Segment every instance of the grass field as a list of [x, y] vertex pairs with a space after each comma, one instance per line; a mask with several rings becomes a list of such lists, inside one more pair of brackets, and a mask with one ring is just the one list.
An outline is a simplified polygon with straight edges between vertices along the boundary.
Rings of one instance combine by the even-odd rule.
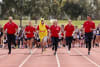
[[[72, 24], [79, 27], [80, 29], [81, 25], [85, 22], [83, 21], [74, 21], [73, 19]], [[64, 24], [65, 25], [66, 25], [68, 21], [66, 20], [59, 20], [58, 23], [60, 25]], [[3, 26], [7, 21], [8, 23], [8, 20], [0, 20], [0, 24]], [[23, 20], [22, 23], [23, 27], [24, 26], [28, 24], [28, 20]], [[97, 26], [100, 22], [100, 20], [94, 20], [94, 21], [96, 25]], [[18, 20], [14, 20], [15, 23], [19, 25], [20, 25], [20, 21]], [[46, 24], [51, 25], [52, 23], [51, 24], [49, 20], [45, 20]], [[33, 20], [32, 19], [32, 24], [35, 25], [35, 21]], [[38, 19], [38, 25], [40, 21]]]

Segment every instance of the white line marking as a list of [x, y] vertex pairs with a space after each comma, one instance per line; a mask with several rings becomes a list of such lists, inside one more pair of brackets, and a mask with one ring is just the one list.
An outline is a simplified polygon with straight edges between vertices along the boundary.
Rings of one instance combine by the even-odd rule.
[[93, 61], [89, 58], [87, 56], [83, 55], [84, 54], [79, 51], [75, 49], [76, 52], [80, 54], [86, 59], [97, 67], [100, 67], [100, 65]]
[[58, 67], [60, 67], [60, 62], [57, 54], [56, 53], [56, 58]]
[[28, 60], [32, 55], [34, 53], [36, 53], [34, 52], [38, 49], [34, 49], [34, 51], [32, 53], [32, 54], [31, 54], [27, 57], [26, 58], [18, 67], [22, 67]]

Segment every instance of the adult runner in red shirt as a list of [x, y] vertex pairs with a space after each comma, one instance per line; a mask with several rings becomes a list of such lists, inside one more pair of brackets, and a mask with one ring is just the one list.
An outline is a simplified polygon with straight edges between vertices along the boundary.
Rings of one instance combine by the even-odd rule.
[[11, 43], [14, 43], [16, 48], [15, 37], [16, 30], [18, 29], [18, 27], [13, 21], [12, 17], [9, 17], [9, 21], [4, 25], [4, 33], [6, 29], [7, 30], [7, 34], [8, 46], [9, 51], [8, 54], [11, 54]]
[[25, 31], [27, 39], [27, 43], [29, 48], [30, 54], [32, 54], [32, 44], [34, 36], [35, 28], [34, 26], [33, 28], [31, 21], [29, 21], [29, 25], [27, 27], [26, 25]]
[[53, 44], [53, 48], [51, 49], [55, 50], [54, 55], [56, 55], [58, 44], [58, 40], [59, 36], [60, 28], [57, 24], [58, 22], [59, 21], [55, 20], [54, 19], [53, 24], [50, 28], [51, 33], [51, 37]]
[[90, 55], [91, 46], [91, 42], [93, 37], [93, 29], [95, 29], [95, 24], [92, 20], [90, 16], [87, 16], [87, 21], [85, 21], [83, 25], [85, 32], [85, 39], [86, 45], [88, 49], [88, 55]]
[[73, 39], [72, 35], [74, 31], [74, 25], [73, 27], [72, 22], [73, 21], [69, 20], [67, 25], [65, 26], [64, 30], [65, 32], [66, 44], [68, 47], [68, 53], [70, 53], [71, 46], [72, 40]]

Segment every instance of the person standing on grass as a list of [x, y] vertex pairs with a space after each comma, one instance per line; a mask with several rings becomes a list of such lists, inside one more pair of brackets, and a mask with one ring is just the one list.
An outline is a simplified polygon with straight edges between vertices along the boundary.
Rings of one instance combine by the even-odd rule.
[[91, 42], [93, 37], [93, 31], [95, 28], [95, 24], [92, 20], [90, 16], [87, 16], [87, 21], [85, 21], [83, 25], [85, 33], [85, 42], [88, 49], [88, 55], [90, 55], [91, 46]]
[[37, 27], [37, 29], [39, 32], [40, 43], [42, 48], [42, 53], [45, 49], [45, 47], [47, 43], [48, 37], [47, 36], [48, 32], [47, 32], [49, 28], [49, 26], [45, 25], [44, 20], [42, 17], [40, 23]]
[[13, 18], [11, 17], [9, 17], [9, 21], [4, 25], [4, 34], [7, 29], [7, 34], [8, 46], [9, 51], [8, 54], [11, 54], [11, 43], [15, 44], [15, 48], [16, 47], [15, 36], [15, 34], [18, 28], [17, 23], [16, 25], [14, 21], [13, 23]]
[[68, 53], [70, 53], [71, 48], [71, 44], [73, 39], [72, 35], [74, 31], [74, 26], [72, 25], [72, 21], [70, 20], [68, 20], [68, 24], [66, 25], [64, 29], [65, 33], [66, 43], [67, 46], [68, 44]]
[[60, 28], [57, 24], [58, 24], [58, 21], [57, 20], [53, 20], [53, 25], [51, 25], [50, 29], [51, 33], [51, 37], [53, 45], [52, 51], [53, 50], [55, 50], [54, 55], [56, 55], [58, 44], [59, 39], [58, 41], [59, 36]]
[[29, 25], [27, 27], [26, 25], [25, 32], [27, 38], [27, 42], [30, 53], [31, 55], [32, 53], [32, 45], [34, 38], [33, 40], [34, 37], [35, 27], [32, 26], [32, 22], [30, 21], [29, 20]]

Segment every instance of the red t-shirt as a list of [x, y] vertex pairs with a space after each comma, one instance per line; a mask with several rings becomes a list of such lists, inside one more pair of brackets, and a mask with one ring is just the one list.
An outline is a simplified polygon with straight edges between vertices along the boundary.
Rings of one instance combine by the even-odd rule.
[[65, 32], [66, 30], [66, 37], [68, 37], [72, 36], [72, 35], [74, 31], [74, 26], [72, 25], [67, 24], [64, 29]]
[[92, 32], [91, 28], [92, 29], [95, 29], [95, 23], [92, 21], [86, 21], [86, 23], [85, 21], [83, 26], [84, 28], [86, 33]]
[[4, 30], [8, 29], [7, 30], [7, 33], [10, 34], [15, 34], [16, 33], [16, 29], [18, 29], [17, 23], [16, 25], [13, 21], [12, 23], [7, 22], [4, 26]]
[[60, 28], [61, 27], [52, 25], [50, 28], [51, 33], [51, 37], [59, 37]]
[[[46, 29], [49, 29], [49, 26], [47, 25], [45, 25]], [[37, 30], [39, 30], [39, 24], [37, 27]]]
[[35, 30], [36, 32], [35, 27], [30, 26], [26, 26], [25, 31], [25, 32], [29, 32], [31, 33], [26, 33], [26, 37], [29, 38], [35, 37], [34, 36], [34, 35]]
[[64, 35], [63, 31], [61, 34], [62, 38]]

